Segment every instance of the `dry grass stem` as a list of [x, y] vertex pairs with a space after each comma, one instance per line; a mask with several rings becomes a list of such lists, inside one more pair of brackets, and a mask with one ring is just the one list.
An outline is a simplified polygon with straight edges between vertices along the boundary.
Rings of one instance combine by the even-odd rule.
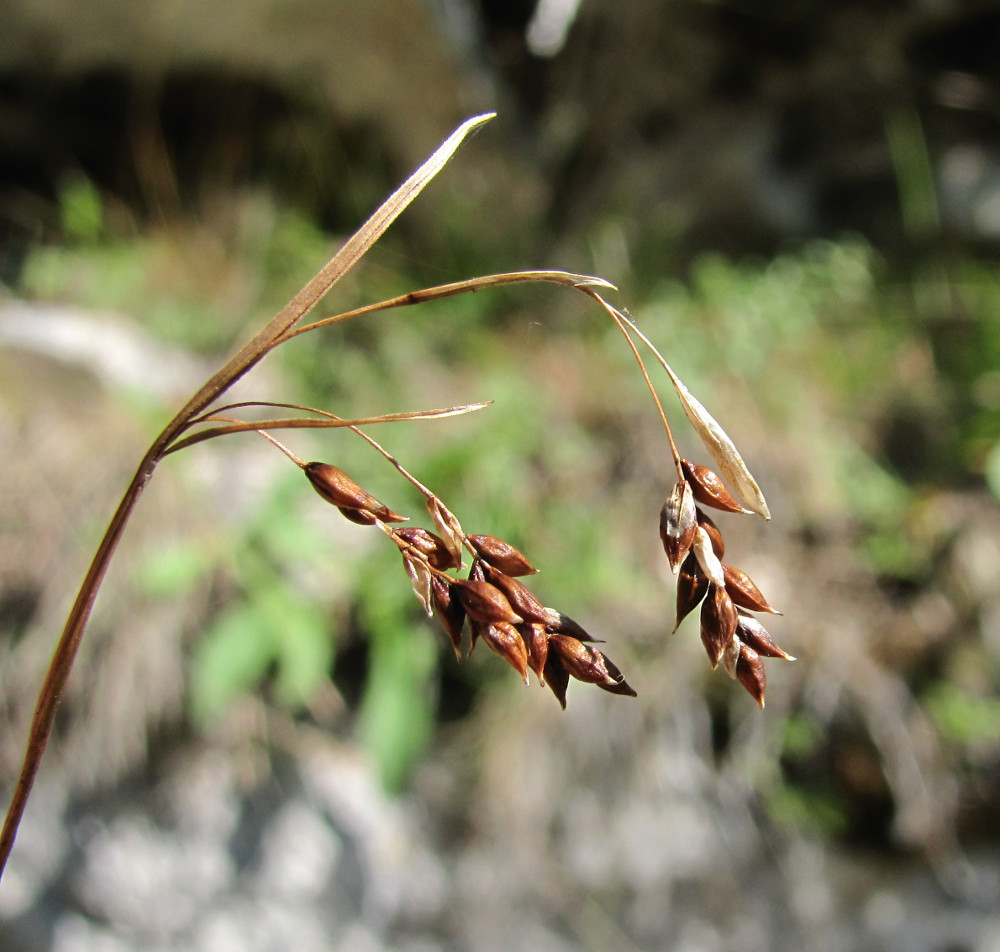
[[[448, 162], [465, 139], [493, 116], [489, 113], [463, 122], [375, 212], [288, 304], [192, 396], [149, 447], [107, 528], [77, 595], [40, 692], [23, 762], [0, 838], [0, 875], [8, 859], [78, 647], [109, 564], [143, 490], [163, 457], [219, 437], [246, 432], [258, 432], [302, 471], [316, 492], [352, 523], [376, 528], [398, 547], [406, 575], [425, 613], [438, 618], [457, 658], [463, 655], [464, 630], [469, 628], [468, 653], [480, 638], [527, 683], [531, 671], [565, 708], [570, 680], [588, 683], [615, 695], [635, 696], [635, 691], [585, 628], [560, 611], [545, 605], [520, 579], [537, 571], [527, 557], [507, 542], [488, 533], [467, 534], [453, 511], [360, 426], [395, 422], [418, 422], [476, 412], [490, 404], [476, 403], [439, 409], [344, 418], [325, 410], [264, 400], [217, 405], [218, 398], [274, 349], [300, 335], [373, 313], [521, 283], [547, 283], [579, 290], [595, 301], [615, 322], [629, 346], [660, 414], [676, 474], [660, 517], [661, 540], [677, 582], [677, 623], [701, 603], [701, 633], [713, 668], [721, 662], [763, 707], [766, 681], [761, 656], [791, 659], [748, 612], [775, 612], [744, 572], [720, 562], [724, 551], [721, 533], [698, 505], [770, 516], [761, 492], [729, 437], [692, 395], [630, 317], [607, 302], [598, 291], [615, 288], [602, 278], [553, 270], [520, 271], [483, 276], [424, 289], [302, 324], [302, 319], [365, 253]], [[369, 443], [422, 495], [432, 527], [396, 525], [409, 519], [369, 493], [342, 469], [328, 462], [305, 462], [268, 431], [347, 427]], [[635, 340], [645, 343], [668, 375], [685, 412], [732, 489], [732, 494], [713, 471], [681, 459], [662, 404]], [[235, 410], [289, 409], [294, 416], [245, 421]], [[466, 573], [463, 557], [472, 559]]]

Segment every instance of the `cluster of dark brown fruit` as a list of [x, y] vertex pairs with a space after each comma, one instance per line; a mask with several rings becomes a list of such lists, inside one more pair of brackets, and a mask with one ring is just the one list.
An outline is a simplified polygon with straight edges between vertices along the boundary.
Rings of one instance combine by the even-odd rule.
[[744, 571], [722, 562], [726, 547], [719, 529], [703, 510], [701, 505], [732, 513], [751, 513], [731, 494], [715, 471], [682, 459], [680, 465], [683, 476], [676, 484], [661, 511], [660, 536], [672, 571], [678, 576], [675, 631], [685, 617], [701, 604], [701, 638], [714, 669], [721, 663], [730, 676], [738, 680], [763, 708], [765, 701], [766, 676], [762, 657], [795, 660], [774, 643], [764, 627], [751, 612], [779, 614], [767, 601], [757, 586]]
[[[493, 535], [466, 535], [453, 513], [434, 494], [427, 493], [427, 507], [437, 532], [418, 527], [398, 527], [392, 524], [408, 520], [379, 502], [341, 470], [329, 464], [311, 462], [302, 467], [316, 491], [353, 523], [377, 526], [397, 545], [415, 592], [429, 616], [437, 615], [458, 658], [462, 657], [463, 634], [467, 620], [470, 633], [469, 654], [481, 639], [528, 683], [528, 671], [533, 671], [541, 684], [548, 685], [564, 708], [570, 678], [589, 683], [614, 694], [636, 696], [616, 666], [594, 646], [596, 640], [568, 616], [546, 606], [518, 579], [537, 571], [519, 550]], [[463, 551], [472, 556], [472, 566], [466, 578], [449, 574], [463, 569]]]

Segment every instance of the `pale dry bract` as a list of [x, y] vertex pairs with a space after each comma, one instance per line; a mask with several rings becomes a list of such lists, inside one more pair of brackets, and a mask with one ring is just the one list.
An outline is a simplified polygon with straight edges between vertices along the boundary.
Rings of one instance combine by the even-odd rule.
[[[321, 409], [268, 401], [219, 404], [220, 397], [273, 350], [297, 336], [382, 311], [436, 301], [446, 297], [529, 282], [548, 283], [582, 292], [602, 307], [626, 337], [663, 421], [675, 472], [660, 528], [671, 567], [678, 576], [678, 620], [702, 602], [702, 634], [714, 668], [723, 658], [725, 666], [763, 707], [765, 678], [760, 656], [790, 658], [743, 609], [771, 611], [765, 599], [741, 572], [722, 568], [722, 535], [695, 503], [710, 470], [685, 471], [658, 395], [633, 337], [648, 347], [668, 374], [686, 415], [733, 490], [747, 508], [769, 518], [764, 498], [731, 440], [629, 318], [597, 293], [615, 287], [602, 278], [554, 270], [533, 270], [481, 276], [412, 292], [302, 324], [303, 320], [338, 280], [360, 261], [390, 225], [445, 166], [465, 139], [493, 117], [492, 113], [472, 118], [461, 124], [417, 170], [398, 187], [301, 290], [278, 313], [190, 398], [149, 447], [111, 520], [79, 590], [42, 685], [22, 765], [0, 838], [0, 875], [5, 867], [78, 649], [104, 576], [145, 486], [164, 457], [209, 440], [240, 433], [259, 433], [301, 469], [319, 495], [350, 521], [380, 531], [397, 546], [414, 592], [426, 614], [437, 616], [457, 657], [463, 655], [463, 633], [468, 626], [470, 652], [480, 637], [526, 681], [531, 670], [565, 708], [570, 680], [588, 683], [615, 695], [635, 696], [635, 691], [585, 628], [557, 609], [546, 606], [515, 577], [534, 574], [535, 568], [516, 548], [490, 534], [467, 535], [451, 510], [362, 429], [369, 424], [437, 419], [484, 409], [486, 403], [347, 419]], [[423, 497], [434, 529], [391, 525], [408, 519], [374, 497], [333, 464], [303, 461], [271, 435], [273, 430], [347, 428], [374, 446]], [[243, 410], [290, 409], [294, 415], [267, 419], [243, 419]], [[460, 576], [466, 554], [472, 558], [467, 576]]]
[[736, 494], [746, 507], [766, 519], [770, 519], [770, 513], [764, 496], [733, 442], [721, 426], [672, 370], [666, 368], [684, 411], [709, 453]]

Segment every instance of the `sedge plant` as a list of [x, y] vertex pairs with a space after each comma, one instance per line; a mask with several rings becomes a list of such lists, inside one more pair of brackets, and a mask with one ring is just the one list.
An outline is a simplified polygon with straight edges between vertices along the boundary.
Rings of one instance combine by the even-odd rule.
[[[495, 535], [466, 533], [453, 511], [362, 428], [377, 423], [436, 419], [480, 410], [486, 403], [348, 419], [320, 409], [266, 401], [221, 404], [222, 396], [269, 353], [293, 338], [373, 313], [517, 283], [552, 283], [584, 293], [615, 322], [631, 350], [655, 402], [666, 433], [674, 474], [660, 517], [660, 539], [677, 582], [676, 623], [701, 604], [701, 636], [713, 668], [721, 664], [763, 707], [766, 682], [762, 657], [791, 658], [776, 645], [754, 614], [775, 611], [745, 573], [723, 562], [725, 550], [721, 532], [703, 508], [770, 517], [764, 497], [729, 436], [685, 386], [631, 317], [603, 297], [615, 287], [601, 278], [558, 271], [522, 271], [482, 276], [416, 291], [307, 323], [302, 322], [335, 283], [353, 267], [452, 157], [464, 140], [494, 116], [490, 113], [465, 120], [376, 211], [284, 308], [193, 395], [150, 445], [139, 464], [88, 568], [41, 686], [21, 768], [0, 837], [0, 876], [11, 852], [71, 669], [102, 583], [127, 524], [158, 464], [167, 456], [199, 443], [236, 433], [259, 433], [300, 468], [317, 493], [348, 519], [381, 532], [397, 547], [414, 592], [429, 616], [437, 616], [458, 658], [463, 654], [464, 630], [469, 629], [468, 651], [482, 640], [528, 683], [530, 673], [550, 688], [564, 709], [569, 680], [591, 683], [612, 694], [634, 696], [635, 691], [586, 630], [569, 616], [542, 603], [520, 579], [537, 571], [522, 553]], [[423, 495], [433, 528], [399, 525], [408, 520], [373, 497], [340, 468], [328, 463], [304, 461], [271, 434], [278, 429], [347, 427], [364, 439]], [[687, 417], [721, 473], [680, 457], [659, 397], [639, 350], [645, 346], [667, 375]], [[243, 419], [245, 410], [292, 413], [258, 420]]]

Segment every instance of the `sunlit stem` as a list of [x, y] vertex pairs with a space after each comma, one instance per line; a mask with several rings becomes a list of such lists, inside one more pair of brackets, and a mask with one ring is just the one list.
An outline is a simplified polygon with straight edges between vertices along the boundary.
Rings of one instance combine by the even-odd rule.
[[302, 334], [368, 314], [400, 307], [410, 306], [461, 294], [521, 283], [553, 283], [565, 286], [580, 288], [598, 287], [614, 289], [613, 285], [603, 279], [594, 276], [580, 275], [562, 271], [519, 271], [482, 276], [410, 292], [399, 296], [344, 312], [289, 330], [275, 342], [275, 346]]
[[[261, 429], [256, 429], [257, 433], [271, 443], [289, 458], [293, 462], [301, 468], [305, 468], [307, 463], [296, 455], [287, 447], [265, 430]], [[246, 422], [237, 419], [214, 414], [205, 416], [198, 422], [216, 422], [241, 425]]]
[[305, 469], [307, 463], [295, 454], [283, 444], [265, 430], [256, 430], [259, 434], [271, 443], [287, 456], [292, 461], [301, 468]]
[[598, 302], [612, 318], [626, 340], [655, 403], [665, 430], [676, 469], [680, 480], [685, 479], [681, 463], [681, 458], [660, 399], [651, 380], [643, 360], [633, 340], [629, 329], [640, 337], [653, 351], [659, 357], [658, 353], [649, 341], [626, 315], [603, 299], [599, 294], [588, 288], [580, 288]]

